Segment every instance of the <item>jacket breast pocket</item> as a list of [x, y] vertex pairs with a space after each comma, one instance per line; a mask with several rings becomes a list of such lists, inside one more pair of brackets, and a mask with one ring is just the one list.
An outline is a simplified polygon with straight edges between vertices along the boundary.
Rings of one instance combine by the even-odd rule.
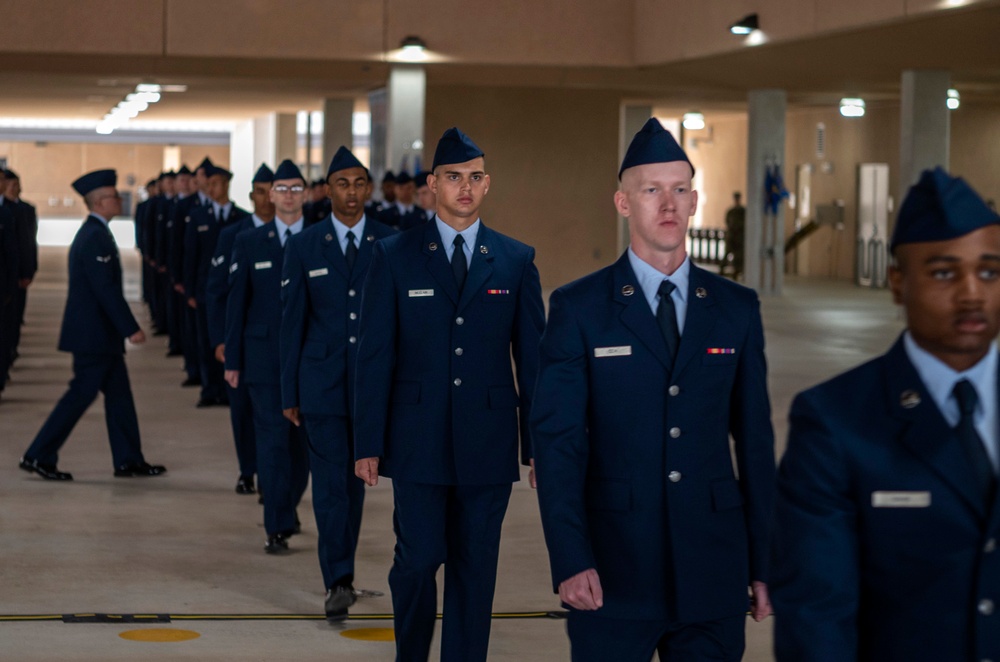
[[[738, 356], [733, 348], [709, 348], [703, 356], [702, 361], [702, 366], [734, 365], [738, 360]], [[711, 351], [717, 349], [718, 353]]]
[[626, 481], [598, 480], [590, 480], [586, 489], [586, 505], [588, 509], [595, 510], [627, 511], [631, 510], [631, 485]]

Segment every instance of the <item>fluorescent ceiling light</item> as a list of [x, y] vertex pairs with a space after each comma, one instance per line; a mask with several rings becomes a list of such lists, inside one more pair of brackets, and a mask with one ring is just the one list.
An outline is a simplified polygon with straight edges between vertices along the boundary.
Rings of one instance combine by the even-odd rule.
[[864, 116], [865, 112], [865, 103], [863, 99], [859, 98], [842, 98], [840, 104], [840, 112], [842, 116], [854, 118]]
[[946, 104], [948, 109], [955, 110], [959, 108], [960, 104], [960, 95], [958, 91], [954, 88], [948, 90]]
[[684, 114], [682, 125], [687, 130], [701, 130], [705, 128], [705, 124], [704, 115], [699, 112], [689, 112]]
[[739, 21], [730, 26], [730, 32], [735, 35], [747, 35], [759, 29], [759, 24], [758, 15], [755, 13], [746, 16]]

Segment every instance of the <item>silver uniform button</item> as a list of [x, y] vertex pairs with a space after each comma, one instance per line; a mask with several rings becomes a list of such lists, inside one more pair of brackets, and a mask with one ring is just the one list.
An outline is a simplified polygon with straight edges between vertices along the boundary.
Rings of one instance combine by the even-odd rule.
[[460, 356], [464, 355], [463, 354], [463, 349], [460, 347], [459, 347], [454, 350], [455, 355]]
[[352, 320], [356, 320], [357, 318], [357, 313], [353, 312], [352, 311], [349, 315], [349, 319]]
[[669, 430], [669, 434], [671, 438], [677, 438], [681, 435], [681, 431], [679, 427], [674, 427]]
[[682, 477], [681, 473], [677, 471], [671, 471], [668, 475], [668, 479], [672, 482], [676, 483], [680, 481]]
[[671, 396], [675, 396], [679, 394], [680, 390], [680, 388], [676, 385], [671, 385], [668, 390], [669, 395]]
[[357, 338], [355, 336], [351, 336], [350, 338], [349, 336], [349, 343], [354, 344], [357, 342]]
[[457, 317], [455, 321], [457, 325], [463, 325], [464, 323], [464, 318], [462, 317]]
[[988, 554], [996, 551], [997, 545], [995, 538], [991, 538], [986, 541], [983, 548], [983, 552]]
[[989, 599], [983, 599], [978, 602], [977, 608], [979, 613], [985, 616], [991, 616], [994, 612], [994, 602]]
[[455, 386], [461, 386], [462, 382], [461, 378], [456, 378], [453, 383], [454, 383]]
[[356, 292], [354, 289], [350, 289], [348, 292], [348, 296], [351, 297], [352, 297], [356, 296]]

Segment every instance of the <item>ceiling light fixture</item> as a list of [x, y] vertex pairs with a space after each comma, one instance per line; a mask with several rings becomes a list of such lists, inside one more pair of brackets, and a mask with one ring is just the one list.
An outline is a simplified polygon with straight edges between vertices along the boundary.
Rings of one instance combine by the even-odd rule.
[[684, 129], [693, 131], [705, 129], [705, 122], [704, 115], [700, 112], [689, 112], [684, 114], [682, 124]]
[[759, 30], [759, 22], [757, 13], [753, 13], [746, 16], [739, 21], [730, 26], [730, 32], [735, 35], [748, 35], [757, 30]]
[[427, 44], [418, 36], [411, 35], [404, 38], [401, 43], [398, 59], [407, 62], [419, 62], [427, 59]]
[[148, 84], [141, 83], [137, 85], [134, 91], [130, 93], [105, 115], [95, 128], [96, 132], [103, 135], [109, 135], [116, 129], [120, 128], [146, 110], [152, 104], [161, 101], [161, 92], [183, 92], [187, 90], [187, 85], [170, 85]]
[[946, 105], [949, 110], [957, 110], [960, 106], [960, 93], [955, 89], [953, 88], [948, 90], [947, 95]]
[[865, 103], [863, 99], [859, 98], [842, 98], [840, 104], [840, 112], [842, 116], [852, 118], [862, 117], [865, 113]]

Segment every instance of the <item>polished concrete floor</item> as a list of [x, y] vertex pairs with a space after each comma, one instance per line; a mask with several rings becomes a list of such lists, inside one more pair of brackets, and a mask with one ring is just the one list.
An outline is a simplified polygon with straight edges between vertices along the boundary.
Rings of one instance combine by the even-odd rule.
[[[391, 627], [387, 575], [392, 555], [391, 488], [387, 481], [368, 491], [355, 586], [373, 592], [359, 601], [346, 625], [330, 626], [322, 618], [323, 587], [316, 557], [316, 535], [308, 494], [300, 509], [304, 532], [291, 540], [293, 554], [276, 558], [263, 553], [262, 514], [255, 498], [235, 494], [236, 465], [225, 409], [195, 409], [196, 389], [181, 389], [181, 361], [166, 358], [163, 337], [127, 350], [147, 461], [168, 465], [167, 475], [149, 479], [113, 479], [100, 400], [82, 419], [60, 456], [60, 468], [74, 473], [73, 483], [51, 483], [17, 470], [17, 461], [65, 388], [70, 375], [70, 356], [55, 351], [66, 288], [65, 249], [43, 248], [41, 273], [31, 289], [21, 354], [0, 408], [0, 660], [392, 660], [393, 643], [377, 640]], [[786, 285], [786, 296], [763, 301], [774, 418], [779, 450], [784, 446], [786, 410], [794, 393], [886, 349], [903, 325], [887, 293], [823, 281], [793, 280]], [[524, 481], [515, 485], [504, 527], [490, 654], [491, 661], [568, 660], [564, 622], [547, 614], [560, 608], [552, 592], [535, 497]], [[748, 623], [747, 661], [770, 661], [770, 623]], [[136, 299], [138, 260], [125, 250], [127, 294]], [[107, 614], [108, 618], [85, 617], [65, 623], [62, 615]], [[136, 303], [135, 314], [148, 329], [148, 318]], [[144, 636], [162, 641], [133, 641]]]

